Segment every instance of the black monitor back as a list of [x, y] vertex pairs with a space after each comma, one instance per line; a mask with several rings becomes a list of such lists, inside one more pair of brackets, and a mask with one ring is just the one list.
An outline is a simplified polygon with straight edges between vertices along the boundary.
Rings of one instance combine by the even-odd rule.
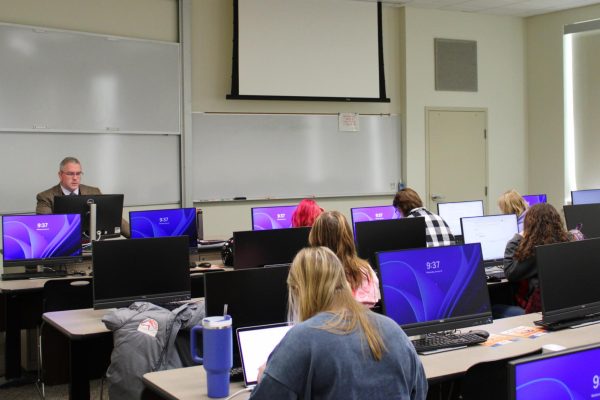
[[543, 320], [548, 323], [577, 318], [600, 312], [600, 255], [600, 238], [546, 245], [536, 247], [536, 261], [538, 268], [542, 304]]
[[303, 248], [308, 246], [308, 238], [311, 228], [307, 227], [294, 228], [267, 230], [233, 232], [234, 244], [234, 269], [262, 267], [269, 264], [274, 264], [291, 263], [297, 252]]
[[580, 205], [567, 205], [563, 206], [567, 228], [569, 230], [577, 228], [577, 226], [581, 224], [581, 231], [586, 238], [595, 238], [600, 237], [600, 204], [582, 204]]
[[125, 307], [136, 301], [147, 301], [155, 303], [163, 303], [190, 299], [191, 283], [190, 284], [188, 236], [102, 241], [93, 242], [92, 254], [94, 297], [94, 309], [117, 307]]
[[[241, 327], [283, 322], [287, 321], [287, 302], [288, 298], [287, 279], [289, 268], [284, 266], [229, 271], [218, 273], [206, 274], [204, 278], [205, 286], [204, 292], [206, 316], [223, 315], [225, 305], [227, 304], [227, 312], [232, 318], [233, 330]], [[239, 352], [236, 339], [234, 342], [234, 365], [240, 366]]]
[[355, 227], [356, 231], [357, 250], [359, 257], [368, 260], [373, 267], [376, 265], [375, 255], [377, 252], [415, 248], [426, 247], [425, 220], [421, 217], [414, 218], [406, 218], [394, 220], [368, 221], [356, 223]]
[[123, 194], [103, 194], [101, 195], [54, 196], [54, 200], [53, 213], [73, 213], [82, 215], [82, 224], [83, 230], [88, 236], [90, 233], [90, 204], [94, 203], [97, 205], [96, 214], [96, 230], [100, 232], [100, 237], [118, 237], [120, 234], [124, 196]]

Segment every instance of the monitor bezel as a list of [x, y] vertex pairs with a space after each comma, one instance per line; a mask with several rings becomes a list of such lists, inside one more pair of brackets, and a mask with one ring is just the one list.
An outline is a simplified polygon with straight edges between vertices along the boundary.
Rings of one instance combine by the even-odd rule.
[[[516, 214], [494, 214], [492, 215], [488, 215], [469, 217], [465, 217], [461, 218], [461, 230], [463, 233], [463, 241], [466, 241], [464, 233], [464, 228], [463, 221], [468, 219], [481, 218], [497, 217], [504, 216], [513, 216], [515, 221], [515, 225], [517, 229], [515, 233], [519, 233], [518, 226], [518, 219]], [[487, 259], [483, 258], [483, 248], [482, 251], [482, 258], [485, 263], [503, 261], [504, 256], [497, 258]], [[513, 238], [508, 238], [507, 243]], [[465, 242], [465, 244], [469, 244], [467, 243]]]
[[[185, 241], [186, 248], [185, 257], [185, 267], [182, 261], [180, 274], [181, 273], [183, 278], [185, 272], [188, 277], [186, 290], [175, 291], [159, 293], [154, 293], [126, 296], [97, 298], [97, 290], [98, 278], [97, 267], [95, 258], [99, 257], [97, 251], [92, 250], [92, 264], [94, 273], [93, 286], [93, 309], [101, 309], [127, 307], [137, 301], [142, 301], [154, 303], [163, 303], [181, 301], [186, 301], [191, 299], [191, 278], [189, 274], [189, 253], [187, 249], [188, 238], [185, 236], [179, 236], [152, 238], [127, 239], [112, 241], [95, 241], [92, 246], [101, 246], [122, 245], [129, 243], [133, 243], [138, 244], [142, 241], [146, 241], [149, 249], [155, 249], [158, 241], [171, 240], [177, 247], [176, 241]], [[183, 261], [183, 253], [181, 256]]]
[[[131, 238], [144, 238], [140, 236], [134, 236], [134, 219], [133, 217], [139, 214], [144, 214], [158, 212], [169, 212], [180, 211], [180, 210], [192, 212], [194, 216], [192, 223], [193, 232], [194, 236], [184, 235], [189, 237], [189, 246], [191, 251], [198, 249], [198, 240], [197, 217], [197, 209], [194, 207], [181, 207], [183, 208], [159, 209], [145, 210], [141, 210], [129, 211], [129, 222], [130, 226]], [[181, 236], [179, 235], [165, 235], [161, 236], [148, 236], [151, 237], [164, 237]]]
[[[269, 266], [267, 267], [225, 271], [218, 274], [206, 274], [204, 281], [205, 307], [206, 315], [222, 315], [225, 304], [221, 301], [223, 297], [227, 297], [228, 310], [228, 314], [232, 315], [233, 324], [232, 329], [236, 330], [243, 327], [283, 323], [287, 322], [287, 311], [289, 296], [286, 282], [289, 271], [289, 267], [285, 266]], [[258, 307], [254, 307], [256, 315], [260, 314], [263, 319], [257, 318], [248, 323], [242, 321], [240, 324], [240, 318], [235, 318], [236, 312], [234, 309], [236, 303], [232, 301], [231, 296], [240, 297], [250, 294], [260, 294], [259, 301], [264, 301], [272, 289], [270, 285], [264, 288], [248, 285], [244, 285], [241, 290], [224, 291], [220, 289], [217, 301], [211, 296], [213, 287], [210, 285], [217, 286], [218, 290], [220, 284], [226, 283], [228, 288], [232, 286], [231, 282], [236, 282], [236, 273], [240, 280], [250, 275], [259, 276], [263, 276], [270, 273], [281, 274], [285, 275], [286, 279], [282, 281], [282, 285], [281, 290], [285, 291], [285, 304], [282, 305], [285, 310], [282, 316], [282, 320], [277, 321], [270, 318], [264, 318], [264, 313], [262, 308]], [[234, 366], [241, 366], [241, 362], [238, 344], [234, 343], [233, 351], [234, 357]], [[252, 296], [250, 295], [248, 299], [248, 305], [252, 300]], [[255, 317], [251, 314], [250, 319]], [[217, 280], [218, 285], [214, 285]], [[243, 315], [247, 317], [248, 313]], [[246, 278], [247, 281], [252, 279]]]
[[387, 207], [391, 207], [394, 211], [394, 215], [398, 216], [395, 218], [381, 219], [375, 221], [387, 220], [394, 219], [402, 219], [403, 217], [395, 208], [393, 205], [375, 205], [377, 206], [354, 207], [350, 208], [350, 213], [355, 243], [356, 241], [356, 223], [361, 222], [370, 222], [374, 221], [374, 220], [368, 221], [355, 221], [355, 210], [373, 209], [378, 208]]
[[[311, 227], [297, 227], [295, 228], [286, 228], [266, 230], [261, 230], [239, 231], [233, 232], [233, 251], [234, 257], [233, 264], [233, 268], [237, 270], [242, 269], [257, 268], [261, 268], [266, 265], [275, 264], [284, 264], [291, 263], [294, 257], [301, 248], [309, 246], [308, 238], [310, 233]], [[253, 236], [255, 248], [264, 250], [265, 246], [259, 246], [257, 242], [264, 244], [265, 241], [273, 241], [274, 235], [287, 235], [287, 238], [293, 238], [297, 239], [306, 236], [306, 241], [304, 246], [299, 248], [291, 259], [275, 259], [277, 256], [265, 257], [269, 259], [261, 259], [265, 262], [261, 264], [254, 264], [250, 265], [246, 264], [242, 264], [240, 257], [240, 248], [239, 244], [243, 237]], [[263, 240], [256, 240], [261, 237], [266, 237], [269, 239]], [[272, 254], [271, 252], [265, 251], [261, 254]], [[254, 257], [255, 259], [262, 257]]]
[[272, 227], [268, 229], [256, 229], [255, 226], [255, 210], [266, 209], [268, 209], [289, 208], [291, 212], [290, 217], [290, 225], [288, 228], [294, 227], [292, 225], [292, 219], [293, 213], [296, 209], [298, 205], [283, 205], [279, 206], [253, 207], [251, 209], [251, 217], [252, 229], [253, 231], [268, 230], [283, 229], [287, 229], [286, 227], [278, 228], [274, 228]]
[[[425, 219], [422, 217], [412, 217], [408, 218], [394, 219], [389, 220], [363, 221], [356, 223], [356, 248], [358, 256], [370, 262], [372, 266], [376, 266], [376, 255], [378, 251], [374, 251], [366, 257], [365, 251], [372, 248], [366, 248], [364, 241], [359, 240], [359, 236], [372, 237], [372, 229], [381, 229], [385, 230], [390, 229], [390, 225], [398, 225], [397, 229], [401, 232], [407, 231], [411, 232], [410, 238], [415, 244], [418, 240], [418, 245], [396, 249], [385, 249], [380, 251], [407, 249], [422, 248], [427, 246], [426, 229]], [[368, 236], [364, 233], [365, 229], [371, 229]], [[401, 225], [405, 225], [403, 228]], [[368, 226], [371, 228], [366, 228]]]
[[[100, 238], [111, 238], [118, 237], [122, 234], [121, 229], [121, 225], [123, 210], [124, 198], [124, 194], [95, 194], [93, 195], [55, 196], [54, 199], [53, 211], [76, 211], [71, 213], [79, 213], [82, 217], [82, 232], [89, 236], [90, 213], [89, 208], [89, 204], [93, 203], [97, 204], [96, 226], [96, 230], [101, 232]], [[106, 208], [114, 212], [114, 215], [108, 215], [101, 209]], [[117, 221], [117, 209], [120, 209], [118, 217], [118, 224]], [[118, 227], [118, 232], [113, 231]], [[108, 232], [110, 228], [113, 232]]]
[[574, 193], [577, 192], [598, 192], [598, 193], [600, 197], [600, 188], [595, 188], [597, 189], [590, 189], [572, 190], [571, 193], [571, 205], [576, 205], [595, 204], [599, 204], [600, 202], [600, 201], [597, 203], [575, 203], [574, 200]]
[[[600, 294], [597, 299], [599, 300], [574, 306], [564, 307], [552, 310], [546, 310], [544, 298], [548, 295], [544, 293], [543, 288], [544, 268], [538, 268], [538, 273], [540, 285], [540, 290], [542, 310], [542, 321], [550, 324], [563, 321], [567, 321], [580, 318], [585, 318], [593, 315], [600, 314]], [[536, 247], [536, 260], [539, 260], [539, 252], [547, 248], [554, 247], [577, 246], [586, 243], [596, 242], [600, 248], [600, 238], [592, 238], [579, 241], [555, 243]], [[569, 276], [572, 276], [572, 268], [569, 272]]]
[[[465, 201], [442, 202], [437, 203], [437, 212], [440, 217], [445, 220], [446, 223], [448, 223], [444, 217], [441, 214], [440, 205], [454, 204], [465, 203], [480, 203], [481, 207], [481, 215], [478, 216], [484, 216], [485, 212], [483, 200], [467, 200]], [[460, 220], [464, 217], [460, 217], [459, 220], [460, 229], [460, 233], [457, 233], [451, 232], [455, 237], [459, 236], [462, 237], [462, 223]], [[469, 217], [473, 217], [475, 216], [471, 216]]]
[[44, 258], [35, 258], [11, 260], [7, 260], [4, 256], [4, 249], [6, 248], [5, 241], [5, 236], [4, 223], [5, 217], [23, 217], [42, 218], [47, 215], [79, 216], [79, 235], [81, 238], [82, 226], [82, 222], [81, 215], [77, 213], [63, 213], [59, 214], [46, 214], [42, 215], [38, 214], [12, 214], [2, 215], [2, 232], [3, 266], [6, 267], [31, 266], [47, 266], [78, 263], [83, 262], [83, 250], [80, 242], [79, 250], [79, 254], [71, 256], [48, 257]]
[[590, 350], [596, 350], [600, 349], [600, 343], [593, 344], [589, 344], [552, 352], [543, 353], [527, 356], [510, 361], [507, 363], [508, 371], [508, 390], [509, 400], [517, 400], [516, 385], [516, 371], [518, 367], [523, 364], [529, 364], [527, 363], [542, 361], [546, 359], [556, 358]]
[[[486, 285], [486, 296], [489, 307], [489, 312], [433, 320], [399, 325], [408, 336], [413, 336], [429, 334], [493, 323], [492, 310], [489, 293]], [[415, 251], [425, 251], [439, 249], [439, 247], [427, 247], [425, 248], [419, 248], [380, 252], [376, 252], [376, 260], [377, 270], [380, 271], [379, 254]], [[381, 301], [383, 314], [387, 316], [383, 280], [379, 272], [380, 277], [379, 282], [382, 299]], [[483, 276], [479, 277], [486, 283], [485, 272], [483, 265], [483, 259], [481, 258], [474, 272]], [[453, 247], [476, 246], [481, 247], [479, 243], [445, 246], [443, 248]]]

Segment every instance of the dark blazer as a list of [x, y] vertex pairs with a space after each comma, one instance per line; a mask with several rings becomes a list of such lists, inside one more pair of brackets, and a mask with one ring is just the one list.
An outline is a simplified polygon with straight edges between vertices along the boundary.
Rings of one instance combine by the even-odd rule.
[[[54, 196], [65, 196], [59, 184], [39, 193], [36, 196], [37, 201], [36, 210], [36, 214], [50, 214], [53, 212], [54, 202]], [[93, 195], [102, 194], [100, 190], [96, 187], [80, 184], [79, 190], [80, 195]], [[121, 234], [129, 239], [130, 236], [130, 227], [127, 221], [122, 218], [121, 227]]]

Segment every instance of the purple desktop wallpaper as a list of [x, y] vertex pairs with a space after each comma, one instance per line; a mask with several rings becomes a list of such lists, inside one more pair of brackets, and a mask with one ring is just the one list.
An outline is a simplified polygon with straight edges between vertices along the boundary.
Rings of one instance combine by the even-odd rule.
[[81, 238], [81, 218], [79, 214], [52, 214], [48, 215], [9, 215], [3, 216], [3, 252], [5, 261], [13, 261], [33, 259], [44, 259], [48, 258], [78, 256], [82, 255]]
[[442, 319], [452, 317], [488, 312], [490, 308], [487, 292], [487, 287], [483, 273], [481, 248], [478, 243], [459, 246], [437, 247], [379, 253], [378, 256], [383, 298], [387, 315], [401, 325]]
[[528, 203], [529, 206], [540, 203], [546, 203], [547, 201], [547, 195], [545, 194], [537, 194], [535, 195], [525, 195], [523, 196], [524, 200]]
[[186, 235], [189, 237], [189, 243], [190, 247], [197, 247], [196, 208], [181, 208], [179, 209], [149, 210], [145, 211], [130, 211], [131, 238], [147, 238], [164, 237]]
[[297, 206], [291, 206], [259, 207], [252, 208], [252, 222], [253, 226], [252, 230], [264, 230], [288, 228], [292, 228], [292, 216]]
[[395, 208], [391, 205], [387, 206], [375, 206], [369, 207], [351, 208], [351, 214], [353, 231], [356, 231], [355, 227], [357, 222], [372, 221], [381, 220], [400, 219], [401, 215], [396, 212]]
[[600, 348], [596, 348], [521, 364], [515, 366], [516, 400], [540, 399], [567, 400], [579, 400], [595, 398], [600, 398]]

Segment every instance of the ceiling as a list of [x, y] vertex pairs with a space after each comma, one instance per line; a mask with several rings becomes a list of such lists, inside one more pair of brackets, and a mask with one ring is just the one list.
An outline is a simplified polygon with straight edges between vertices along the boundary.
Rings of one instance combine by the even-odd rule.
[[524, 17], [532, 16], [573, 8], [596, 4], [600, 4], [600, 0], [381, 0], [381, 3], [402, 6], [407, 6], [419, 8], [425, 8], [452, 11], [456, 11]]

